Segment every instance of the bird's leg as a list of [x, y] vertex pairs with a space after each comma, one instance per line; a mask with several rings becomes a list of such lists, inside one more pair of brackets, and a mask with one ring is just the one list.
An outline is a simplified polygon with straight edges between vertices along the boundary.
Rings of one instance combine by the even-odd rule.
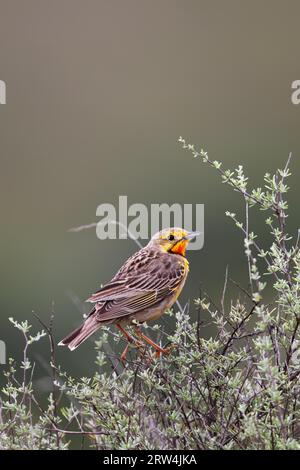
[[136, 342], [135, 338], [128, 333], [120, 324], [116, 323], [116, 325], [117, 327], [126, 338], [129, 344], [130, 343]]
[[127, 353], [129, 348], [129, 344], [131, 343], [128, 342], [120, 357], [120, 359], [123, 363], [126, 359]]
[[162, 354], [167, 354], [170, 352], [170, 348], [163, 348], [156, 343], [148, 337], [143, 333], [142, 332], [138, 326], [136, 326], [135, 329], [137, 335], [145, 341], [151, 346], [155, 349], [157, 356], [159, 356]]
[[116, 325], [117, 327], [126, 338], [127, 342], [128, 342], [125, 348], [120, 357], [120, 358], [122, 362], [125, 361], [127, 353], [129, 348], [129, 344], [136, 343], [134, 344], [138, 347], [141, 347], [141, 343], [138, 341], [125, 330], [120, 324], [116, 323]]

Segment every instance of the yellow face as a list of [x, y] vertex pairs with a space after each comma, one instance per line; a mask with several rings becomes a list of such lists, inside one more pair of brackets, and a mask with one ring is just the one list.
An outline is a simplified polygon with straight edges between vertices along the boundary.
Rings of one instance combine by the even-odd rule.
[[158, 245], [166, 252], [177, 254], [185, 256], [186, 249], [190, 240], [199, 234], [198, 232], [188, 232], [187, 230], [180, 228], [169, 228], [161, 231], [154, 235], [151, 240], [150, 244]]

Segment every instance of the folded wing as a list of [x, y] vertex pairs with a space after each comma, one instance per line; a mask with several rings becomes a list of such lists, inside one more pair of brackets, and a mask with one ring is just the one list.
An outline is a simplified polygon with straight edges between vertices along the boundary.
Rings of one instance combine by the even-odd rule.
[[184, 275], [184, 271], [183, 267], [177, 264], [170, 269], [166, 270], [165, 265], [161, 264], [155, 272], [151, 272], [150, 268], [138, 274], [136, 272], [132, 275], [127, 275], [115, 280], [115, 278], [96, 293], [91, 296], [88, 301], [94, 304], [96, 310], [93, 314], [99, 322], [114, 320], [125, 316], [129, 316], [139, 311], [153, 307], [160, 301], [173, 293], [182, 281]]

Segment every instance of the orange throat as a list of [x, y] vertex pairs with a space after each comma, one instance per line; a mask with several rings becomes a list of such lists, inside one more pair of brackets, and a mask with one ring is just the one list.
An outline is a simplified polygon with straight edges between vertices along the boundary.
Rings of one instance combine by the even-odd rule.
[[186, 248], [188, 244], [188, 240], [181, 240], [175, 244], [171, 249], [170, 251], [173, 253], [178, 254], [184, 256], [185, 256]]

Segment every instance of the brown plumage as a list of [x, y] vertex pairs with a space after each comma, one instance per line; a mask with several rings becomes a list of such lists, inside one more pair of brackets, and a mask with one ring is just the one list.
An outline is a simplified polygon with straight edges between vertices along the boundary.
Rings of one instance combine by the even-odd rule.
[[[123, 265], [111, 281], [90, 297], [87, 301], [93, 304], [92, 310], [82, 325], [67, 336], [58, 344], [62, 346], [68, 346], [71, 351], [75, 349], [101, 326], [114, 323], [122, 331], [128, 342], [141, 343], [125, 331], [123, 325], [130, 324], [134, 321], [140, 323], [159, 318], [167, 308], [171, 307], [179, 296], [185, 282], [189, 269], [189, 265], [185, 255], [185, 250], [189, 240], [198, 234], [178, 228], [164, 230], [154, 235], [148, 245], [129, 258]], [[167, 352], [144, 335], [140, 330], [136, 329], [138, 336], [149, 343], [160, 353]], [[128, 345], [122, 356], [124, 360], [128, 347]]]

